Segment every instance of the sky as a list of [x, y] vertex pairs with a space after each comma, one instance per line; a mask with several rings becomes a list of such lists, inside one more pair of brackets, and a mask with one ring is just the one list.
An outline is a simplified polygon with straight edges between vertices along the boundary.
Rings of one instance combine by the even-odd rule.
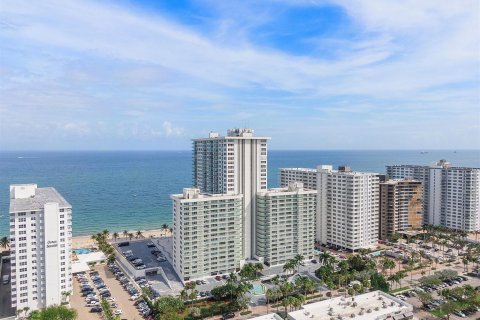
[[207, 136], [209, 131], [223, 132], [232, 127], [251, 127], [259, 136], [272, 136], [271, 149], [480, 149], [480, 2], [475, 0], [456, 1], [446, 0], [351, 0], [238, 0], [104, 1], [46, 0], [38, 1], [2, 0], [0, 4], [0, 150], [185, 150], [191, 147], [190, 139]]

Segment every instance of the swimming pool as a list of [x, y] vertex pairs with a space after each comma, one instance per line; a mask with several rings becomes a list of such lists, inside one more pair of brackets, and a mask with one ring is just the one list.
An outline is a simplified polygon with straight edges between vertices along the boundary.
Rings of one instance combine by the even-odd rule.
[[250, 291], [251, 294], [256, 295], [261, 295], [265, 293], [265, 286], [262, 284], [255, 283], [254, 282], [253, 287]]
[[75, 249], [72, 251], [78, 255], [79, 254], [87, 254], [91, 252], [90, 249], [85, 248], [81, 248], [79, 249]]

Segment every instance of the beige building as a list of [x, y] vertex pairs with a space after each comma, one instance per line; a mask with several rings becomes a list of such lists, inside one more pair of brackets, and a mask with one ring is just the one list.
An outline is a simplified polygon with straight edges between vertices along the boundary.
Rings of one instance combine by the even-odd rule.
[[314, 255], [315, 233], [316, 195], [316, 190], [303, 189], [303, 183], [298, 182], [294, 182], [289, 184], [287, 188], [278, 188], [259, 193], [257, 196], [256, 237], [256, 252], [258, 257], [263, 260], [265, 264], [269, 266], [283, 264], [288, 260], [299, 254], [304, 256], [305, 259], [312, 259]]
[[380, 198], [379, 231], [379, 239], [386, 240], [395, 233], [399, 231], [404, 231], [419, 228], [423, 225], [423, 192], [422, 183], [418, 181], [406, 179], [401, 180], [397, 179], [380, 183]]
[[239, 269], [244, 258], [244, 246], [243, 195], [223, 194], [201, 194], [199, 189], [193, 188], [184, 188], [183, 194], [172, 195], [174, 220], [173, 225], [173, 266], [177, 273], [183, 281], [219, 274], [225, 274]]

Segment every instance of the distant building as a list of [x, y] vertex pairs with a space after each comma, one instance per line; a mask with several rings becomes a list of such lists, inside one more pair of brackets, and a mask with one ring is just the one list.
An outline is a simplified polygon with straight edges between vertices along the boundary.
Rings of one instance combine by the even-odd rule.
[[312, 168], [280, 168], [280, 187], [288, 187], [289, 183], [296, 182], [302, 182], [305, 188], [313, 190], [317, 190], [317, 170]]
[[202, 193], [223, 194], [243, 194], [244, 198], [243, 208], [244, 220], [244, 253], [246, 259], [255, 258], [255, 215], [256, 193], [267, 190], [267, 143], [270, 137], [255, 137], [253, 129], [232, 129], [227, 131], [227, 136], [221, 136], [217, 133], [211, 132], [208, 138], [193, 139], [193, 186], [199, 189]]
[[380, 183], [380, 192], [379, 239], [386, 240], [398, 231], [406, 231], [412, 229], [421, 228], [423, 224], [423, 198], [422, 183], [419, 181], [406, 179], [402, 180], [391, 180]]
[[303, 307], [299, 310], [288, 313], [287, 319], [292, 320], [315, 320], [338, 319], [345, 319], [368, 320], [374, 319], [383, 320], [391, 319], [398, 320], [402, 320], [415, 319], [413, 313], [413, 306], [408, 303], [381, 291], [373, 291], [352, 297], [344, 298], [343, 296], [303, 305]]
[[183, 194], [172, 195], [174, 220], [173, 225], [173, 266], [183, 281], [219, 274], [225, 274], [239, 269], [244, 258], [243, 246], [244, 242], [243, 195], [227, 194], [201, 194], [199, 189], [193, 188], [184, 188]]
[[285, 188], [270, 189], [270, 190], [258, 193], [257, 198], [256, 233], [256, 254], [263, 260], [266, 265], [274, 265], [283, 264], [288, 260], [294, 257], [298, 254], [303, 255], [305, 259], [312, 259], [314, 255], [315, 233], [316, 195], [316, 190], [308, 190], [303, 188], [303, 184], [299, 182], [292, 182]]
[[56, 189], [50, 187], [44, 188], [38, 188], [36, 184], [19, 184], [10, 186], [10, 235], [12, 306], [20, 310], [27, 307], [31, 310], [41, 309], [53, 305], [59, 305], [66, 299], [62, 293], [72, 291], [71, 254], [72, 231], [72, 207], [61, 195]]
[[424, 191], [423, 209], [424, 217], [424, 222], [428, 224], [444, 226], [449, 228], [467, 231], [471, 231], [480, 230], [480, 168], [452, 167], [446, 160], [441, 160], [430, 166], [408, 165], [395, 165], [387, 166], [387, 175], [393, 179], [399, 179], [410, 178], [422, 182]]

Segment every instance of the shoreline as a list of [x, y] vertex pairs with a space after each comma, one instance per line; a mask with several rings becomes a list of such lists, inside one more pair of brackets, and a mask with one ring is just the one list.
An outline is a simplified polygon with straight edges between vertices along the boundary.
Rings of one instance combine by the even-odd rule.
[[[93, 234], [91, 235], [81, 235], [72, 237], [72, 249], [87, 248], [91, 248], [94, 244], [94, 240], [90, 238]], [[162, 237], [168, 237], [172, 235], [171, 230], [155, 229], [145, 229], [147, 230], [139, 229], [142, 233], [141, 239], [155, 238]], [[129, 241], [130, 239], [124, 236], [123, 232], [117, 232], [119, 236], [116, 241]], [[133, 234], [132, 241], [136, 239], [135, 236], [138, 229], [136, 230], [127, 230], [128, 232]], [[110, 242], [114, 242], [112, 235], [115, 232], [110, 232], [108, 240]]]

